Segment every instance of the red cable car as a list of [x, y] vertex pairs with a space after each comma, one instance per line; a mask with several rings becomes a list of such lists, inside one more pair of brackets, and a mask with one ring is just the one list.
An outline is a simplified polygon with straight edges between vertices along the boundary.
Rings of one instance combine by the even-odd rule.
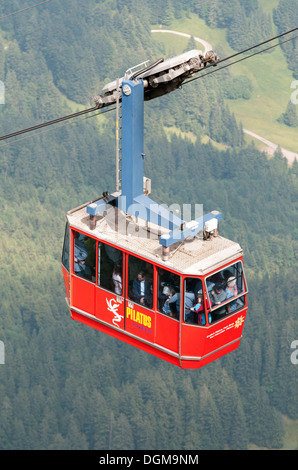
[[243, 266], [243, 254], [240, 245], [218, 235], [218, 223], [221, 219], [221, 214], [215, 211], [186, 222], [171, 211], [158, 205], [148, 197], [148, 187], [144, 188], [143, 167], [143, 117], [144, 83], [141, 79], [122, 80], [122, 155], [121, 190], [110, 195], [106, 193], [98, 199], [68, 212], [62, 259], [62, 268], [66, 292], [66, 299], [72, 318], [119, 339], [182, 368], [199, 368], [234, 350], [239, 346], [247, 310], [247, 287]]

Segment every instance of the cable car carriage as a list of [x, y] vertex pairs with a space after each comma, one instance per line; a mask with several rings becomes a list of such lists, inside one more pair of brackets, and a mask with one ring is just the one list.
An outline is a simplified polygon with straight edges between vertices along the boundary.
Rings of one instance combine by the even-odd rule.
[[118, 187], [113, 194], [104, 193], [102, 197], [68, 212], [62, 258], [62, 267], [67, 301], [71, 318], [97, 329], [182, 368], [199, 368], [236, 349], [240, 343], [247, 310], [247, 287], [243, 266], [243, 253], [239, 244], [220, 236], [218, 229], [222, 215], [217, 210], [205, 215], [197, 213], [195, 219], [187, 222], [171, 210], [154, 202], [150, 197], [150, 180], [143, 177], [144, 82], [136, 78], [121, 81], [122, 116], [121, 157], [121, 191]]

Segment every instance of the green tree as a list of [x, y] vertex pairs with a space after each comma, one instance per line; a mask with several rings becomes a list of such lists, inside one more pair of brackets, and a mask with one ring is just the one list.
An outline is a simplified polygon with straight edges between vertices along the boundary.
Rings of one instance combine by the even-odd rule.
[[222, 449], [224, 444], [224, 436], [222, 428], [219, 417], [219, 413], [213, 398], [206, 385], [204, 384], [200, 391], [200, 404], [198, 412], [199, 420], [199, 431], [200, 441], [202, 444], [202, 449], [208, 450], [215, 449]]
[[133, 435], [130, 423], [124, 413], [120, 413], [119, 417], [115, 420], [113, 428], [112, 439], [112, 449], [117, 450], [133, 450], [134, 446]]
[[296, 111], [297, 106], [293, 103], [289, 101], [285, 112], [279, 117], [278, 121], [279, 121], [285, 124], [290, 127], [296, 127], [298, 126], [298, 122], [297, 109]]
[[[279, 34], [284, 32], [292, 29], [297, 26], [298, 16], [297, 6], [295, 0], [280, 0], [276, 9], [274, 9], [273, 14], [274, 21], [278, 28]], [[297, 56], [298, 43], [297, 38], [292, 41], [287, 42], [281, 46], [285, 54], [290, 70], [293, 70], [295, 78], [298, 78], [298, 69], [297, 60], [294, 60]]]

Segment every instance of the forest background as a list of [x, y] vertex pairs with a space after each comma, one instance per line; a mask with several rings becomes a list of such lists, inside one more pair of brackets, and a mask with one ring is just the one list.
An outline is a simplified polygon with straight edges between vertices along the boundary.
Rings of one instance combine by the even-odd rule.
[[[298, 78], [298, 39], [282, 46], [185, 86], [180, 90], [145, 104], [146, 176], [151, 177], [153, 196], [168, 203], [204, 203], [204, 212], [216, 209], [223, 212], [220, 233], [240, 243], [244, 250], [246, 271], [249, 288], [247, 320], [239, 349], [198, 371], [184, 371], [71, 320], [66, 306], [60, 264], [66, 211], [115, 188], [115, 115], [109, 113], [18, 138], [0, 143], [0, 260], [2, 271], [0, 286], [0, 339], [5, 348], [5, 363], [0, 365], [0, 449], [213, 449], [298, 448], [297, 364], [292, 361], [292, 342], [298, 340], [297, 315], [297, 225], [297, 161], [290, 165], [278, 149], [272, 158], [258, 148], [258, 143], [243, 133], [243, 121], [265, 137], [276, 137], [278, 145], [297, 152], [297, 107], [291, 103], [291, 83]], [[294, 0], [184, 0], [85, 0], [56, 0], [13, 16], [1, 18], [25, 7], [21, 0], [0, 3], [0, 79], [5, 84], [5, 104], [0, 105], [1, 135], [89, 107], [95, 94], [100, 92], [104, 84], [122, 75], [127, 68], [144, 60], [177, 54], [194, 46], [194, 39], [165, 38], [150, 32], [155, 28], [174, 29], [207, 39], [221, 57], [298, 26], [298, 14]], [[27, 0], [26, 7], [37, 3]]]

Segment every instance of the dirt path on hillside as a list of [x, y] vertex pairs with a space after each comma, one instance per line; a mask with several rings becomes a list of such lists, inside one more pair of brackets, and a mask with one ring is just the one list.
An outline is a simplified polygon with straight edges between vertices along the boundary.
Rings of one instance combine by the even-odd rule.
[[[264, 143], [266, 147], [265, 146], [262, 150], [271, 155], [273, 155], [276, 150], [278, 149], [278, 145], [277, 145], [258, 135], [246, 129], [243, 129], [243, 132], [255, 138]], [[298, 160], [298, 154], [290, 151], [283, 148], [281, 148], [281, 151], [283, 155], [291, 164], [294, 162], [295, 158]]]
[[[253, 132], [243, 128], [244, 133], [264, 143], [265, 147], [261, 150], [270, 155], [273, 155], [276, 150], [278, 149], [278, 145], [275, 144], [260, 136]], [[283, 148], [281, 148], [282, 154], [288, 161], [291, 165], [294, 162], [295, 158], [298, 160], [298, 154]], [[173, 34], [189, 38], [191, 38], [190, 34], [180, 32], [171, 30], [158, 29], [156, 30], [151, 30], [151, 33], [164, 33]], [[203, 39], [195, 36], [193, 36], [195, 41], [203, 45], [205, 49], [204, 52], [212, 50], [212, 45]]]
[[[157, 30], [151, 30], [151, 33], [166, 33], [173, 34], [181, 36], [188, 38], [189, 38], [193, 37], [189, 34], [184, 33], [176, 31], [159, 29]], [[194, 39], [197, 43], [198, 42], [203, 45], [205, 49], [204, 52], [206, 52], [210, 50], [212, 50], [212, 46], [206, 41], [203, 39], [194, 36]]]

